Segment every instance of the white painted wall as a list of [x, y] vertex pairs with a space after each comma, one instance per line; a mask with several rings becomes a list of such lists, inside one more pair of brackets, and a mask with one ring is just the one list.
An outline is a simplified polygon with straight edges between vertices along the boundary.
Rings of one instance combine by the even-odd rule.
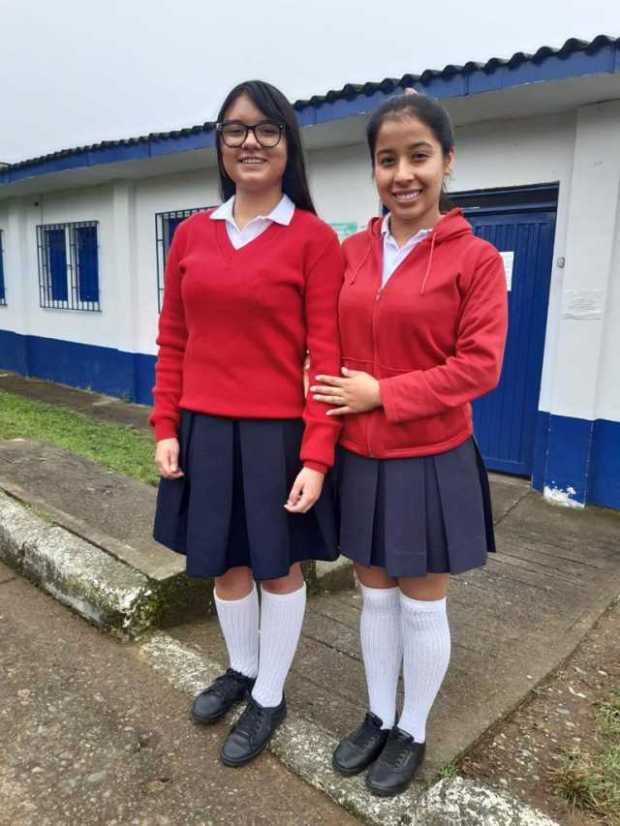
[[620, 421], [620, 232], [620, 205], [616, 204], [615, 242], [607, 287], [607, 297], [604, 318], [604, 326], [599, 365], [597, 385], [597, 402], [595, 412], [595, 418], [607, 419], [611, 421]]
[[[102, 186], [50, 196], [42, 195], [11, 203], [8, 209], [8, 231], [6, 236], [7, 310], [0, 318], [3, 329], [21, 333], [111, 347], [119, 347], [118, 324], [119, 301], [123, 298], [119, 295], [114, 259], [107, 252], [114, 247], [114, 233], [111, 186]], [[100, 295], [102, 312], [80, 312], [39, 307], [39, 292], [36, 227], [41, 224], [72, 222], [83, 220], [98, 220]]]
[[135, 186], [135, 232], [137, 299], [138, 310], [135, 314], [136, 328], [135, 343], [137, 352], [152, 354], [156, 353], [155, 339], [158, 314], [156, 234], [155, 229], [155, 213], [166, 212], [214, 205], [220, 202], [217, 174], [213, 167], [182, 175], [166, 176], [146, 179]]
[[[540, 408], [557, 414], [589, 419], [599, 417], [620, 421], [620, 381], [616, 355], [620, 350], [620, 209], [618, 203], [620, 184], [620, 101], [553, 116], [470, 125], [457, 129], [457, 165], [450, 188], [456, 191], [559, 182], [559, 199]], [[202, 167], [190, 173], [154, 177], [131, 183], [121, 182], [16, 202], [0, 209], [0, 225], [4, 230], [8, 308], [0, 308], [0, 327], [9, 330], [151, 354], [156, 352], [157, 299], [155, 213], [210, 205], [219, 202], [216, 169]], [[39, 308], [35, 227], [38, 223], [99, 220], [101, 313], [85, 313]], [[379, 207], [365, 144], [316, 150], [308, 154], [311, 187], [319, 214], [329, 222], [353, 222], [362, 228]], [[600, 318], [581, 320], [565, 318], [567, 297], [585, 290], [600, 290]], [[567, 258], [564, 270], [555, 266], [559, 257]]]
[[619, 371], [613, 354], [618, 352], [619, 336], [613, 325], [618, 316], [620, 295], [613, 276], [618, 270], [618, 246], [620, 170], [620, 100], [582, 107], [578, 112], [570, 197], [567, 214], [566, 261], [558, 335], [557, 352], [551, 398], [551, 412], [578, 418], [619, 420], [620, 400]]
[[[6, 248], [8, 233], [8, 209], [3, 203], [0, 207], [0, 233], [2, 237], [2, 246]], [[4, 306], [0, 305], [0, 329], [3, 328], [5, 319], [9, 313]], [[6, 251], [3, 256], [4, 271], [5, 293], [8, 289], [7, 283], [8, 279], [6, 255]]]

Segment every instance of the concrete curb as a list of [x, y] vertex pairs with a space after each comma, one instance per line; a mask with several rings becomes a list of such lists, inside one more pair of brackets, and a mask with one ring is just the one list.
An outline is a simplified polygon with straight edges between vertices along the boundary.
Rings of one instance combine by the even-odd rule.
[[517, 800], [506, 795], [500, 794], [490, 788], [459, 777], [441, 780], [431, 787], [419, 800], [415, 823], [421, 826], [561, 826], [557, 822]]
[[[288, 717], [269, 744], [269, 750], [293, 772], [370, 826], [559, 826], [515, 799], [500, 795], [489, 789], [458, 778], [441, 781], [425, 791], [419, 786], [415, 786], [403, 795], [387, 800], [378, 799], [367, 792], [361, 775], [347, 780], [335, 774], [331, 767], [331, 756], [337, 741], [316, 725], [290, 712]], [[223, 671], [220, 665], [183, 645], [165, 633], [157, 632], [139, 647], [139, 655], [179, 690], [191, 697]]]
[[340, 556], [335, 562], [316, 561], [314, 564], [314, 580], [318, 591], [332, 591], [355, 587], [355, 582], [352, 561], [344, 556]]
[[60, 601], [69, 606], [97, 625], [112, 629], [124, 635], [135, 636], [150, 627], [156, 606], [153, 601], [153, 591], [147, 578], [61, 527], [44, 521], [0, 491], [0, 559], [30, 578]]

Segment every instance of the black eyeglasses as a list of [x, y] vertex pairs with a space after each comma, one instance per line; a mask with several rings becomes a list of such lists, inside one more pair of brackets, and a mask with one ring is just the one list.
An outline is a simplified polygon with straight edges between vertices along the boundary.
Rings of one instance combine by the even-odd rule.
[[278, 145], [281, 139], [286, 124], [265, 120], [251, 126], [239, 121], [226, 121], [216, 124], [216, 129], [225, 145], [231, 148], [238, 148], [244, 144], [251, 130], [258, 144], [264, 148], [272, 148]]

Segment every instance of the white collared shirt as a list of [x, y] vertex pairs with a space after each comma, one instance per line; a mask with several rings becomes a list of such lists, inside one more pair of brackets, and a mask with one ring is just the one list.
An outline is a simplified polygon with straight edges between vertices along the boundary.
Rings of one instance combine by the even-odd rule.
[[294, 215], [295, 205], [287, 195], [283, 194], [281, 200], [267, 216], [257, 216], [250, 221], [240, 230], [234, 218], [234, 204], [235, 196], [233, 196], [216, 209], [209, 217], [214, 220], [225, 220], [227, 233], [231, 243], [235, 249], [239, 249], [254, 240], [274, 222], [283, 225], [289, 225]]
[[419, 243], [433, 230], [430, 229], [421, 229], [415, 235], [408, 239], [404, 245], [400, 247], [392, 235], [390, 229], [389, 221], [390, 215], [389, 213], [384, 216], [381, 227], [381, 233], [383, 237], [383, 258], [382, 287], [384, 287], [395, 270], [413, 249]]

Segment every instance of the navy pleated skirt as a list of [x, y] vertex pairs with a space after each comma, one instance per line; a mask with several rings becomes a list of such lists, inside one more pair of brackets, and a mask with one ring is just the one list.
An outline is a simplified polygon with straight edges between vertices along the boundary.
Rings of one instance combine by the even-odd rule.
[[363, 565], [383, 567], [393, 577], [409, 576], [416, 577], [432, 573], [458, 573], [484, 565], [488, 552], [495, 552], [495, 546], [488, 476], [475, 440], [471, 438], [452, 450], [431, 456], [381, 460], [363, 457], [341, 448], [338, 452], [335, 475], [340, 514], [340, 549], [342, 554]]
[[301, 467], [299, 452], [304, 426], [301, 420], [231, 419], [183, 410], [179, 435], [180, 463], [185, 476], [176, 480], [161, 479], [158, 492], [154, 529], [155, 540], [175, 551], [186, 555], [186, 574], [195, 577], [222, 576], [230, 567], [249, 566], [258, 581], [286, 576], [292, 563], [311, 559], [331, 561], [338, 557], [334, 490], [331, 475], [326, 476], [321, 497], [307, 514], [289, 514], [284, 507], [292, 484]]

